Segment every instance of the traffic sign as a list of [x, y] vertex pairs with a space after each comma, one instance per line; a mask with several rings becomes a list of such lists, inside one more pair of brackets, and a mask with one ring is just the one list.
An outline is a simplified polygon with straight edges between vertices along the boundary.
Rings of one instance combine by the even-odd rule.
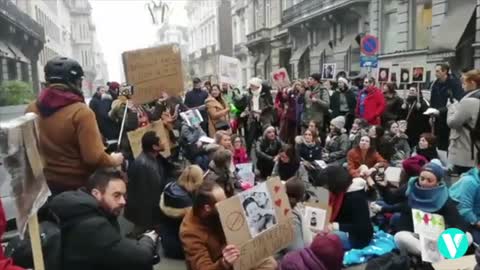
[[377, 68], [378, 66], [378, 57], [376, 56], [367, 56], [361, 55], [360, 58], [360, 65], [363, 69], [364, 67]]
[[367, 56], [371, 56], [376, 55], [379, 49], [379, 42], [377, 37], [373, 35], [367, 35], [363, 37], [361, 41], [361, 53]]

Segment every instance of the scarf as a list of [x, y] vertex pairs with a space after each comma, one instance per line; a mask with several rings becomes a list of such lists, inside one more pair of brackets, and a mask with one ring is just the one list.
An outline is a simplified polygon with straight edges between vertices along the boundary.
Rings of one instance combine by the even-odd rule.
[[444, 182], [440, 182], [438, 186], [431, 188], [424, 188], [419, 185], [418, 181], [418, 177], [414, 177], [409, 180], [407, 188], [406, 195], [408, 199], [409, 206], [414, 209], [418, 209], [422, 211], [430, 213], [434, 213], [440, 210], [444, 206], [447, 201], [449, 197], [448, 189]]
[[278, 164], [278, 173], [280, 177], [281, 180], [285, 180], [285, 181], [296, 175], [297, 172], [300, 166], [300, 163], [298, 162], [292, 162], [284, 163], [281, 161], [279, 161]]
[[344, 198], [345, 196], [345, 192], [335, 193], [330, 192], [329, 195], [329, 207], [330, 205], [332, 212], [331, 210], [330, 222], [334, 222], [337, 218], [343, 205]]

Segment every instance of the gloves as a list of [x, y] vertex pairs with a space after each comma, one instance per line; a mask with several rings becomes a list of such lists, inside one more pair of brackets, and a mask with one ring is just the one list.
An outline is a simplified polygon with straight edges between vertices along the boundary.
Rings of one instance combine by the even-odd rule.
[[371, 212], [374, 214], [376, 214], [382, 211], [382, 207], [376, 203], [375, 202], [371, 202], [373, 203], [370, 203], [369, 207]]
[[428, 108], [424, 113], [424, 115], [429, 115], [438, 116], [440, 113], [438, 109], [432, 108]]

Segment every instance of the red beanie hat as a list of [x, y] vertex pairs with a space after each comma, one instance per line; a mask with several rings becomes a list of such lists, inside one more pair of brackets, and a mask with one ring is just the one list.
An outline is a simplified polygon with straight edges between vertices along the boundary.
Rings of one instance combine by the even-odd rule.
[[334, 234], [318, 233], [311, 244], [310, 248], [317, 257], [319, 259], [320, 259], [327, 269], [332, 270], [341, 270], [342, 268], [344, 253], [343, 247], [340, 238]]
[[109, 90], [119, 90], [120, 86], [121, 85], [117, 82], [113, 81], [108, 84], [109, 88]]
[[428, 161], [424, 156], [420, 155], [416, 155], [407, 159], [402, 162], [402, 167], [408, 177], [412, 177], [417, 176], [419, 175], [424, 165], [428, 163]]

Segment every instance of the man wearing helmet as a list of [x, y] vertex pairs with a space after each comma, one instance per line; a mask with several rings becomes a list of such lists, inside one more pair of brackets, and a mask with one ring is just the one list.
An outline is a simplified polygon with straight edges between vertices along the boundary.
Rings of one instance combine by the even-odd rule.
[[44, 69], [45, 74], [46, 86], [41, 92], [37, 100], [28, 106], [27, 112], [33, 112], [39, 115], [38, 123], [40, 148], [46, 163], [44, 171], [48, 184], [53, 194], [57, 194], [69, 190], [74, 190], [84, 186], [90, 175], [99, 167], [120, 166], [123, 162], [123, 157], [121, 153], [106, 154], [94, 113], [85, 102], [81, 87], [84, 74], [82, 68], [77, 61], [64, 57], [57, 57], [48, 61]]

